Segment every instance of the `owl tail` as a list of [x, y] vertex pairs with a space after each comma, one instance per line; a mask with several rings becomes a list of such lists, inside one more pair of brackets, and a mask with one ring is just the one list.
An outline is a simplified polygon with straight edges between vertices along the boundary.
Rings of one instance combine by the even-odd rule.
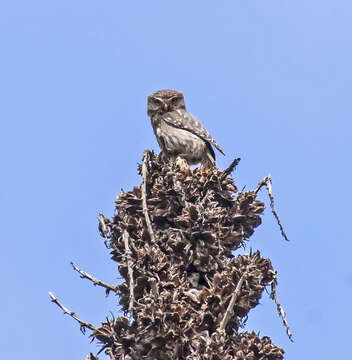
[[205, 156], [202, 162], [203, 166], [206, 168], [211, 168], [216, 166], [215, 159], [215, 154], [213, 149], [209, 143], [207, 143], [207, 150], [205, 154]]

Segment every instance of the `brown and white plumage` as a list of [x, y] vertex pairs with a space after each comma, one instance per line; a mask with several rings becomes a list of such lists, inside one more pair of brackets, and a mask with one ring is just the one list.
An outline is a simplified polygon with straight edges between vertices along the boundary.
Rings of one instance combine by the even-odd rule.
[[211, 166], [215, 165], [215, 154], [211, 144], [220, 152], [224, 154], [222, 150], [204, 127], [194, 116], [187, 112], [185, 107], [183, 93], [173, 90], [161, 90], [148, 96], [148, 114], [151, 118], [152, 126], [158, 142], [164, 157], [173, 159], [180, 157], [187, 161], [188, 164], [195, 164], [201, 162], [206, 166]]

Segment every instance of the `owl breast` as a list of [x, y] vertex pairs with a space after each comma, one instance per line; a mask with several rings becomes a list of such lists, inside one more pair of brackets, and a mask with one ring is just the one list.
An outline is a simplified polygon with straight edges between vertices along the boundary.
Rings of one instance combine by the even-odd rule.
[[165, 153], [170, 157], [175, 157], [180, 156], [186, 160], [190, 164], [195, 164], [202, 161], [205, 155], [206, 149], [206, 143], [200, 138], [189, 131], [178, 128], [171, 126], [164, 121], [161, 121], [158, 125], [155, 130], [158, 140], [159, 144]]

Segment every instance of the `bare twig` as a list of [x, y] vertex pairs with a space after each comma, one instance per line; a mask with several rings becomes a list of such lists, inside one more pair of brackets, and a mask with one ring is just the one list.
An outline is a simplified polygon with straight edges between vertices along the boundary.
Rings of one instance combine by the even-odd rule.
[[108, 229], [106, 225], [106, 219], [103, 214], [99, 214], [98, 217], [99, 225], [99, 229], [102, 235], [105, 239], [104, 241], [106, 248], [108, 240], [111, 236]]
[[230, 165], [223, 171], [222, 172], [220, 176], [220, 181], [224, 180], [228, 175], [230, 175], [235, 168], [237, 166], [241, 159], [239, 158], [235, 158]]
[[266, 186], [268, 193], [268, 194], [270, 201], [270, 206], [273, 214], [275, 218], [276, 219], [282, 235], [286, 241], [290, 241], [289, 240], [284, 230], [278, 215], [274, 207], [274, 198], [272, 192], [271, 182], [272, 180], [270, 173], [269, 175], [259, 182], [255, 190], [254, 189], [255, 196], [263, 186]]
[[129, 305], [128, 309], [130, 313], [132, 313], [134, 304], [134, 282], [132, 266], [131, 251], [129, 247], [129, 235], [127, 231], [124, 231], [122, 236], [124, 241], [126, 258], [127, 258], [128, 273], [129, 281], [130, 294], [129, 299]]
[[287, 318], [286, 320], [286, 315], [283, 309], [281, 304], [278, 299], [276, 292], [276, 286], [274, 282], [271, 285], [271, 293], [270, 297], [275, 301], [279, 315], [281, 318], [285, 327], [287, 336], [288, 336], [291, 342], [293, 342], [293, 337], [288, 325]]
[[[109, 349], [106, 349], [105, 353], [107, 354], [105, 355], [109, 355], [110, 359], [111, 360], [115, 359], [115, 357], [111, 348], [107, 348]], [[125, 359], [124, 354], [120, 354], [122, 355], [122, 359], [120, 360], [124, 360]]]
[[147, 183], [147, 175], [148, 171], [147, 169], [147, 165], [149, 158], [149, 152], [146, 150], [143, 155], [142, 174], [142, 200], [143, 212], [146, 222], [148, 230], [151, 240], [152, 243], [155, 243], [155, 237], [150, 219], [148, 212], [147, 203], [147, 194], [146, 196], [147, 190], [146, 191]]
[[234, 293], [233, 293], [226, 311], [222, 320], [220, 324], [220, 331], [224, 331], [232, 315], [235, 304], [240, 294], [242, 285], [246, 278], [249, 270], [249, 268], [254, 258], [252, 258], [251, 262], [248, 264], [245, 271], [242, 275], [239, 281], [236, 286]]
[[87, 328], [95, 332], [95, 333], [99, 333], [99, 329], [92, 325], [93, 324], [88, 323], [80, 318], [72, 311], [71, 311], [67, 308], [55, 297], [53, 293], [49, 292], [49, 296], [50, 296], [52, 302], [54, 303], [63, 310], [64, 313], [69, 315], [70, 316], [80, 324], [80, 328], [83, 334], [85, 334], [85, 329]]
[[100, 360], [91, 353], [87, 355], [85, 359], [86, 360]]
[[112, 285], [104, 282], [96, 278], [91, 275], [80, 269], [72, 262], [71, 263], [71, 264], [74, 270], [78, 272], [81, 276], [79, 277], [87, 279], [91, 281], [92, 281], [95, 286], [100, 286], [105, 288], [106, 290], [106, 296], [108, 296], [111, 290], [117, 294], [121, 294], [120, 293], [118, 286]]

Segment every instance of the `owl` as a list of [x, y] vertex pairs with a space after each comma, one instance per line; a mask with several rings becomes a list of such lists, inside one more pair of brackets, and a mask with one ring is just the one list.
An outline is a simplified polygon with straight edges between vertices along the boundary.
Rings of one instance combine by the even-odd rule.
[[186, 161], [188, 165], [200, 163], [206, 167], [210, 167], [215, 166], [215, 154], [212, 145], [220, 152], [224, 154], [222, 150], [204, 127], [196, 118], [186, 111], [183, 93], [173, 90], [160, 90], [148, 96], [148, 104], [147, 108], [148, 116], [150, 116], [153, 129], [159, 145], [162, 151], [161, 155], [165, 159], [174, 159], [181, 158]]

